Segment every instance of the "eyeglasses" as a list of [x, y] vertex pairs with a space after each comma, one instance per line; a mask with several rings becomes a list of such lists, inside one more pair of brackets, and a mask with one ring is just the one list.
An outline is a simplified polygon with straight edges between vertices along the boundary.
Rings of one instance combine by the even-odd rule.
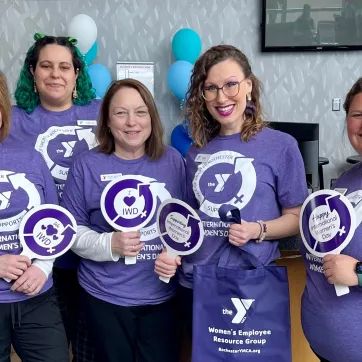
[[239, 82], [234, 81], [226, 83], [224, 86], [220, 87], [216, 87], [215, 85], [211, 85], [206, 87], [202, 90], [202, 95], [204, 99], [208, 102], [215, 100], [217, 98], [219, 90], [222, 90], [225, 95], [229, 97], [234, 97], [239, 94], [240, 88], [240, 84], [247, 78], [245, 78]]

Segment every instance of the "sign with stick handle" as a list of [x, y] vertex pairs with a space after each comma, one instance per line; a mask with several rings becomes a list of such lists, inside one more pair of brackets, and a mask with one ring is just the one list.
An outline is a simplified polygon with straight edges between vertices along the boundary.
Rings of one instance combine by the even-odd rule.
[[[188, 255], [197, 251], [200, 247], [202, 243], [204, 235], [204, 231], [201, 220], [195, 211], [183, 201], [176, 199], [168, 199], [161, 204], [158, 210], [157, 219], [157, 228], [162, 242], [167, 249], [167, 253], [170, 258], [175, 258], [178, 256]], [[169, 282], [170, 278], [159, 277], [165, 284]]]
[[[342, 250], [346, 247], [351, 240], [354, 234], [356, 226], [356, 218], [354, 209], [350, 202], [346, 197], [334, 190], [321, 190], [313, 193], [306, 199], [302, 207], [300, 217], [300, 231], [303, 242], [307, 250], [312, 254], [321, 258], [329, 254], [340, 254]], [[350, 293], [348, 286], [335, 284], [336, 294], [340, 296]]]

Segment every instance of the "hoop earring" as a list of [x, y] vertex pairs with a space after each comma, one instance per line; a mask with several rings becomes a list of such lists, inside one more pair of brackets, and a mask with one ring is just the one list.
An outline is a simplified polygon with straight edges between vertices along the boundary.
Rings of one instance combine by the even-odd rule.
[[246, 97], [247, 101], [246, 103], [246, 107], [244, 112], [247, 117], [254, 117], [256, 113], [256, 108], [255, 104], [252, 100], [251, 95], [251, 93], [248, 93]]
[[76, 85], [75, 85], [72, 95], [74, 99], [77, 99], [78, 97], [77, 88], [76, 90]]

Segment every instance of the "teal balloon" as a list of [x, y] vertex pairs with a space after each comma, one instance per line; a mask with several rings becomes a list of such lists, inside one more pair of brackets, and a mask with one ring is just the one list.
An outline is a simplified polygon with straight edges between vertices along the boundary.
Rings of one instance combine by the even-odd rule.
[[92, 85], [96, 92], [96, 96], [101, 99], [103, 98], [108, 89], [108, 88], [112, 81], [110, 72], [109, 71], [104, 65], [100, 64], [93, 64], [88, 67], [88, 71], [92, 84]]
[[90, 65], [95, 59], [97, 55], [98, 51], [98, 44], [96, 40], [95, 42], [88, 52], [85, 55], [85, 61], [87, 65]]
[[189, 61], [180, 60], [173, 63], [170, 67], [167, 74], [168, 86], [175, 96], [181, 100], [185, 99], [186, 94], [188, 90], [189, 85], [192, 72], [193, 66]]
[[176, 32], [172, 40], [172, 50], [174, 55], [177, 60], [184, 60], [189, 62], [193, 64], [201, 53], [202, 44], [201, 39], [197, 32], [189, 28], [184, 28]]

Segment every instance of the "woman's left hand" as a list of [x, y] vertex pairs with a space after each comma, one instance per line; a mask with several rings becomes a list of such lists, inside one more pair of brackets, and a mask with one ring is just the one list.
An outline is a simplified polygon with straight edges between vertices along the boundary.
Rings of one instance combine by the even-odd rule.
[[356, 262], [357, 264], [358, 260], [352, 257], [345, 255], [326, 255], [323, 259], [323, 264], [324, 274], [328, 280], [329, 284], [342, 284], [348, 286], [354, 286], [358, 285], [358, 278], [355, 272]]
[[256, 239], [259, 237], [261, 229], [259, 224], [255, 222], [250, 222], [242, 221], [241, 224], [231, 224], [229, 230], [229, 242], [233, 245], [238, 246], [242, 246], [252, 239]]
[[47, 279], [46, 275], [41, 269], [34, 265], [31, 265], [14, 283], [11, 289], [13, 291], [22, 292], [29, 296], [36, 295], [40, 291]]

